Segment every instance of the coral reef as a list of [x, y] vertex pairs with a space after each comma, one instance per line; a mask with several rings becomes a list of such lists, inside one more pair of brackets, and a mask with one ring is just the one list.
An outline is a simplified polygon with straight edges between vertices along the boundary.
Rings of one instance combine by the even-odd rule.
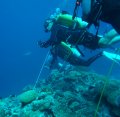
[[[37, 85], [36, 89], [32, 90], [32, 86], [26, 86], [26, 88], [24, 88], [24, 92], [17, 96], [10, 96], [6, 98], [0, 99], [0, 117], [116, 117], [120, 117], [120, 81], [118, 80], [113, 80], [109, 79], [104, 76], [91, 72], [81, 71], [80, 68], [74, 67], [72, 68], [61, 71], [59, 71], [56, 69], [51, 71], [51, 72], [48, 78], [39, 81]], [[104, 86], [106, 86], [105, 87], [99, 107], [97, 108], [98, 103]], [[96, 113], [96, 108], [98, 111]]]

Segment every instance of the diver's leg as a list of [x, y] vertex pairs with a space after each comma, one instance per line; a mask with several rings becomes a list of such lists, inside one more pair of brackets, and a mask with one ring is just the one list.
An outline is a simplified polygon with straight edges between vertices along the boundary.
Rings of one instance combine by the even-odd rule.
[[97, 59], [102, 56], [102, 52], [100, 52], [100, 53], [88, 59], [87, 61], [83, 60], [80, 59], [79, 65], [82, 66], [89, 66], [91, 64]]
[[111, 45], [120, 41], [120, 35], [113, 29], [111, 30], [102, 37], [100, 39], [98, 43], [100, 47], [105, 48], [103, 47], [107, 47]]

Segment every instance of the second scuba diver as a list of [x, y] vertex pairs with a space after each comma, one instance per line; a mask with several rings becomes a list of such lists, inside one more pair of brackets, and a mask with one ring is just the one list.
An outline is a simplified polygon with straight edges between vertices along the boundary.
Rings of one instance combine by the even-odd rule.
[[117, 32], [114, 32], [115, 35], [118, 32], [120, 35], [120, 0], [76, 0], [82, 3], [82, 9], [83, 19], [90, 23], [90, 24], [94, 24], [97, 25], [98, 21], [101, 20], [112, 25], [113, 27]]
[[[120, 0], [76, 0], [76, 5], [77, 7], [77, 2], [79, 3], [78, 7], [79, 7], [81, 2], [82, 10], [82, 19], [88, 22], [88, 24], [87, 28], [88, 28], [93, 24], [99, 28], [100, 24], [99, 22], [101, 21], [111, 24], [114, 29], [115, 30], [113, 30], [106, 35], [114, 41], [111, 44], [120, 40]], [[114, 38], [114, 39], [111, 38], [115, 37]]]

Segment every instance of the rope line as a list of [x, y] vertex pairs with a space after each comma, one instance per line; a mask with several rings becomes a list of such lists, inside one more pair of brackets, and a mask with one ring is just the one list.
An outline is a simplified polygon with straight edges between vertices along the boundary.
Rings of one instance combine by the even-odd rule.
[[45, 59], [39, 72], [38, 76], [34, 85], [33, 89], [35, 89], [38, 82], [40, 78], [42, 71], [47, 60], [50, 52], [49, 50], [48, 53], [46, 55]]
[[[95, 117], [97, 116], [97, 113], [99, 109], [100, 103], [102, 99], [104, 92], [108, 82], [109, 82], [109, 78], [112, 72], [115, 62], [113, 61], [108, 72], [106, 76], [106, 80], [102, 90], [101, 93], [97, 106], [94, 116]], [[120, 52], [119, 48], [116, 53], [120, 53], [118, 52]], [[116, 58], [117, 58], [117, 54], [116, 54]]]

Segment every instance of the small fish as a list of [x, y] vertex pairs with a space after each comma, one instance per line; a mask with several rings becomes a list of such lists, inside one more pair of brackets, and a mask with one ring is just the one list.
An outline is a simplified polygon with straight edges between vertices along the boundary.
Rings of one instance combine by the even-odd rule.
[[30, 51], [26, 52], [22, 55], [27, 56], [29, 56], [33, 53]]

